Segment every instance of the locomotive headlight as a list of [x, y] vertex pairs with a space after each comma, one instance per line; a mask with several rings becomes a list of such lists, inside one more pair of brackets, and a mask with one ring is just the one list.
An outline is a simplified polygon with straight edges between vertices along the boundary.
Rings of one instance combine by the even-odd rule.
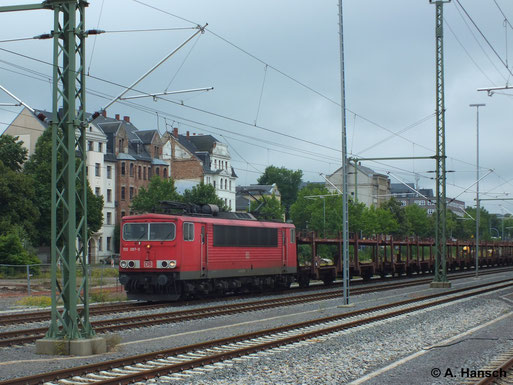
[[120, 262], [120, 267], [122, 268], [126, 268], [127, 266], [127, 262], [123, 260], [123, 261]]
[[169, 268], [175, 268], [177, 264], [175, 260], [171, 260], [170, 262], [169, 260]]
[[150, 243], [149, 245], [148, 243], [146, 246], [147, 249], [150, 249], [151, 247]]

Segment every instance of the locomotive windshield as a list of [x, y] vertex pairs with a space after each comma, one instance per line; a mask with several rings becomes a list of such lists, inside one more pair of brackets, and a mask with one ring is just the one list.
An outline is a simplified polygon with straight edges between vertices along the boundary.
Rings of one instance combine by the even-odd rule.
[[123, 227], [123, 240], [128, 241], [167, 241], [174, 240], [175, 236], [175, 223], [126, 223]]

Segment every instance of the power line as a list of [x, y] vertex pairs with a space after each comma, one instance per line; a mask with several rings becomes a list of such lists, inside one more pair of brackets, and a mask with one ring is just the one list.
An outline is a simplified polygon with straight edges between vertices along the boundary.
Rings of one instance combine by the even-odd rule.
[[497, 52], [495, 49], [483, 33], [479, 28], [475, 22], [471, 17], [466, 10], [461, 4], [459, 0], [455, 0], [456, 2], [461, 8], [472, 23], [477, 30], [488, 45], [490, 48], [505, 67], [509, 73], [513, 76], [513, 72], [510, 70], [508, 66]]
[[478, 39], [471, 27], [468, 23], [463, 14], [461, 10], [457, 7], [455, 7], [462, 20], [466, 26], [472, 36], [483, 53], [490, 63], [501, 77], [506, 81], [507, 81], [507, 79], [501, 72], [489, 55], [484, 48]]
[[492, 85], [496, 86], [496, 85], [487, 75], [484, 71], [477, 63], [473, 58], [457, 36], [453, 29], [452, 29], [450, 25], [444, 17], [444, 21], [446, 25], [447, 26], [454, 37], [464, 51], [472, 62], [476, 67], [488, 80]]

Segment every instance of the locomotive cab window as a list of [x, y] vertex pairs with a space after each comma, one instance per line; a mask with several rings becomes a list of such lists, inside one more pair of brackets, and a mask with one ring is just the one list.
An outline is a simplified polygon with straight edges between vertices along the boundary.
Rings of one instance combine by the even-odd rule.
[[149, 241], [170, 241], [175, 239], [175, 223], [150, 223], [150, 234]]
[[194, 241], [194, 223], [184, 222], [183, 225], [183, 240], [186, 241]]
[[126, 223], [123, 227], [123, 239], [126, 241], [134, 241], [147, 240], [148, 236], [148, 223]]
[[175, 239], [175, 223], [126, 223], [123, 227], [123, 239], [126, 241], [170, 241]]
[[291, 229], [290, 230], [290, 243], [295, 243], [296, 241], [296, 234], [295, 234], [296, 232], [294, 228], [293, 228]]

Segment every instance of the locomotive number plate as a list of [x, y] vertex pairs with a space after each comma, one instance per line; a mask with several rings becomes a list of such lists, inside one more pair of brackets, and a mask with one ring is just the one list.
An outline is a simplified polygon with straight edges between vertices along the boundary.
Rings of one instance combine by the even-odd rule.
[[152, 266], [152, 261], [144, 261], [144, 267], [147, 268], [151, 268]]

